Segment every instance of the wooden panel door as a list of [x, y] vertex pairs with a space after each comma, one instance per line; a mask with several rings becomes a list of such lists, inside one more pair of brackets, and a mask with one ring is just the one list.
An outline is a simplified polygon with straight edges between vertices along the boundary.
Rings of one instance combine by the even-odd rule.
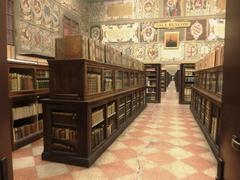
[[226, 21], [226, 28], [224, 64], [223, 70], [224, 74], [223, 87], [223, 101], [221, 125], [221, 129], [220, 152], [224, 162], [224, 179], [229, 180], [240, 180], [240, 79], [240, 49], [239, 51], [240, 35], [239, 31], [240, 27], [240, 0], [227, 0]]
[[7, 30], [6, 23], [6, 6], [7, 0], [1, 0], [0, 3], [0, 23], [1, 27], [0, 34], [0, 100], [1, 98], [0, 107], [1, 112], [0, 115], [0, 168], [0, 180], [11, 180], [12, 178], [12, 169], [11, 140], [11, 136], [10, 113], [9, 105], [8, 92], [8, 79], [7, 60], [6, 56], [7, 52], [7, 37], [6, 28]]

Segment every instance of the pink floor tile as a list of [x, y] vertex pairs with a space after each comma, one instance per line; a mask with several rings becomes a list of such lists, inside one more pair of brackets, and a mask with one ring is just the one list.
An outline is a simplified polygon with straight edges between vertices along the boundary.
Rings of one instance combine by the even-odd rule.
[[117, 163], [112, 163], [100, 166], [99, 168], [102, 170], [105, 176], [111, 179], [111, 178], [115, 178], [127, 175], [132, 173], [135, 172], [124, 163], [123, 162], [119, 162]]
[[34, 180], [38, 179], [37, 173], [35, 167], [28, 167], [30, 168], [25, 168], [17, 170], [14, 171], [14, 180]]
[[112, 153], [116, 155], [119, 159], [125, 159], [123, 160], [133, 158], [137, 156], [137, 152], [133, 150], [128, 148], [123, 148], [125, 149], [115, 150], [111, 151]]
[[164, 180], [176, 180], [176, 177], [167, 171], [159, 167], [155, 168], [152, 169], [148, 170], [147, 170], [142, 173], [142, 176], [143, 180], [160, 180], [162, 178]]

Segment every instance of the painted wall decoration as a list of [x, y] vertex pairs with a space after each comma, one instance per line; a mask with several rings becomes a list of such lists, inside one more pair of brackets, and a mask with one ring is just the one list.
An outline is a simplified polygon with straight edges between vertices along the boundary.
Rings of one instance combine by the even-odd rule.
[[105, 2], [105, 13], [106, 11], [105, 18], [103, 19], [107, 20], [120, 19], [129, 18], [133, 18], [134, 12], [134, 5], [133, 1], [129, 0], [124, 0], [126, 1], [119, 1]]
[[225, 19], [210, 19], [208, 20], [209, 24], [209, 29], [208, 40], [221, 40], [225, 38]]
[[156, 60], [160, 60], [159, 57], [159, 44], [155, 43], [153, 44], [148, 44], [147, 46], [147, 50], [146, 54], [147, 52], [147, 56], [146, 60], [154, 61]]
[[182, 4], [181, 0], [164, 0], [164, 16], [181, 16], [182, 8]]
[[163, 43], [160, 47], [160, 57], [161, 61], [177, 61], [183, 59], [185, 54], [184, 49], [185, 51], [184, 43], [179, 43], [179, 47], [178, 48], [174, 48], [170, 49], [169, 48], [165, 48], [165, 46]]
[[139, 42], [138, 36], [138, 32], [139, 24], [137, 23], [129, 23], [131, 24], [127, 24], [109, 25], [102, 25], [103, 37], [102, 42], [104, 43], [109, 42], [113, 43], [114, 42], [132, 42], [136, 43]]
[[30, 21], [32, 18], [31, 5], [31, 1], [29, 0], [20, 0], [20, 5], [19, 9], [20, 7], [20, 13], [21, 11], [20, 15], [22, 19], [23, 18], [25, 20], [26, 20]]
[[96, 3], [91, 3], [90, 8], [90, 20], [93, 22], [103, 21], [106, 13], [105, 10], [105, 6], [104, 2], [94, 2]]
[[185, 45], [185, 49], [186, 53], [185, 51], [185, 57], [190, 58], [196, 57], [198, 54], [198, 43], [186, 43]]
[[211, 0], [186, 0], [186, 15], [188, 16], [192, 16], [207, 15], [211, 15], [213, 10], [214, 10], [214, 6]]
[[50, 56], [52, 55], [52, 51], [54, 47], [54, 39], [51, 32], [49, 31], [38, 28], [35, 28], [35, 26], [30, 25], [27, 23], [21, 22], [19, 25], [19, 38], [18, 47], [21, 51], [24, 54], [30, 51], [37, 54], [39, 53], [43, 53], [46, 56]]
[[162, 12], [162, 5], [161, 1], [151, 0], [138, 0], [136, 4], [137, 4], [137, 7], [135, 9], [135, 17], [136, 19], [149, 18], [157, 18], [161, 16]]
[[171, 49], [174, 48], [178, 48], [179, 44], [179, 32], [165, 32], [164, 35], [164, 47], [167, 48]]
[[90, 28], [90, 34], [93, 39], [100, 40], [102, 39], [102, 36], [101, 27], [97, 25], [93, 26]]
[[144, 61], [145, 57], [146, 49], [144, 45], [140, 45], [140, 44], [136, 46], [134, 52], [134, 57], [138, 59], [139, 60]]
[[128, 45], [124, 47], [123, 52], [123, 53], [127, 55], [132, 56], [134, 55], [134, 46], [132, 45]]
[[[221, 39], [222, 35], [222, 21], [207, 21], [214, 15], [217, 17], [223, 17], [220, 13], [224, 12], [225, 7], [224, 6], [226, 0], [162, 0], [158, 1], [154, 0], [135, 0], [131, 0], [102, 1], [90, 1], [90, 9], [93, 13], [90, 17], [90, 24], [93, 26], [100, 25], [102, 29], [102, 36], [103, 42], [111, 44], [125, 53], [134, 55], [134, 57], [145, 62], [153, 62], [166, 61], [175, 61], [187, 58], [188, 59], [192, 59], [199, 58], [203, 54], [209, 51], [212, 47], [213, 41]], [[165, 32], [179, 32], [179, 39], [178, 48], [172, 49], [166, 49], [164, 42], [164, 36]], [[190, 23], [189, 27], [186, 26], [182, 27], [153, 29], [153, 23], [158, 22], [162, 23], [165, 21], [183, 23]], [[207, 19], [199, 19], [195, 20], [192, 16], [199, 16], [205, 14]], [[116, 8], [122, 9], [126, 6], [126, 12], [118, 12]], [[133, 2], [133, 11], [129, 11], [130, 7]], [[209, 14], [211, 17], [207, 17]]]
[[217, 10], [216, 13], [224, 13], [226, 9], [226, 0], [216, 0], [216, 6]]
[[156, 42], [157, 40], [158, 31], [153, 27], [154, 23], [152, 22], [148, 22], [150, 23], [142, 23], [140, 29], [141, 33], [140, 36], [141, 42]]
[[[74, 17], [74, 19], [78, 19], [81, 24], [80, 26], [83, 31], [88, 32], [88, 27], [89, 21], [88, 14], [81, 15], [80, 11], [82, 12], [86, 12], [87, 3], [82, 0], [58, 0], [54, 1], [50, 0], [17, 0], [14, 4], [16, 10], [15, 17], [15, 27], [17, 31], [15, 38], [17, 54], [33, 54], [47, 56], [52, 57], [56, 54], [54, 48], [55, 44], [54, 37], [60, 37], [63, 35], [62, 24], [63, 15], [66, 14], [69, 16]], [[82, 3], [80, 8], [80, 2]]]
[[191, 25], [190, 28], [187, 28], [186, 35], [186, 40], [205, 40], [207, 36], [207, 32], [206, 25], [207, 24], [206, 20], [193, 20], [195, 21], [191, 21]]

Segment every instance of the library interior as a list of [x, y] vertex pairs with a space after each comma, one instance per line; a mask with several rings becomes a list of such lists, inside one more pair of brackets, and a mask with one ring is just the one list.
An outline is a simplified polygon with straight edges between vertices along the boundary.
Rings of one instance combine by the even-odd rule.
[[240, 60], [240, 52], [237, 48], [240, 41], [240, 0], [0, 0], [0, 107], [1, 111], [0, 124], [0, 180], [119, 180], [240, 180], [240, 98]]

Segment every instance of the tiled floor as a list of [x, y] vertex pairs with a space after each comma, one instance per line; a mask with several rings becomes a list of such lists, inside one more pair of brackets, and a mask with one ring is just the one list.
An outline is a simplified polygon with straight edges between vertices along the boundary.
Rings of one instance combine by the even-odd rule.
[[105, 152], [95, 163], [91, 168], [85, 168], [50, 162], [42, 161], [40, 156], [43, 149], [42, 144], [42, 139], [18, 150], [13, 153], [14, 176], [16, 180], [32, 180], [36, 179], [67, 180], [77, 179], [82, 180], [114, 179], [129, 180], [174, 180], [178, 179], [187, 180], [214, 180], [216, 173], [216, 162], [205, 139], [193, 118], [188, 106], [178, 104], [178, 97], [173, 82], [167, 92], [162, 95], [162, 104], [149, 104], [145, 111], [138, 116], [138, 117], [123, 133]]

